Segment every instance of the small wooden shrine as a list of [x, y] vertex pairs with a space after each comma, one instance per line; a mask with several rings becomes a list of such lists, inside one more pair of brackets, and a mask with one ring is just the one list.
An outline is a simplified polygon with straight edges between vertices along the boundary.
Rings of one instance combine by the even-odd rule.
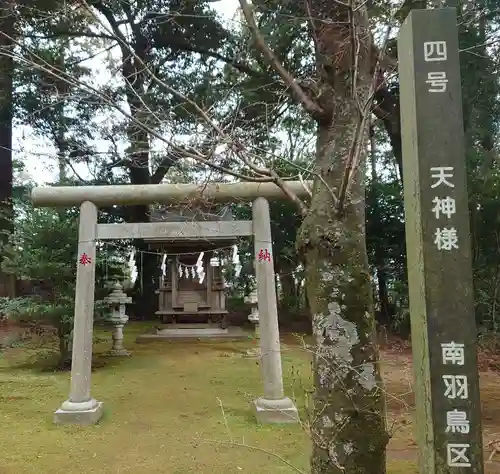
[[[230, 255], [232, 246], [236, 243], [236, 238], [201, 237], [189, 239], [164, 236], [146, 240], [152, 251], [163, 253], [162, 276], [158, 290], [159, 308], [157, 312], [164, 324], [171, 325], [199, 323], [210, 326], [214, 325], [225, 330], [228, 324], [227, 318], [225, 286], [222, 270], [222, 261]], [[216, 209], [209, 207], [199, 206], [195, 208], [189, 207], [166, 207], [152, 213], [151, 222], [184, 222], [189, 223], [203, 221], [232, 221], [233, 217], [229, 208]]]

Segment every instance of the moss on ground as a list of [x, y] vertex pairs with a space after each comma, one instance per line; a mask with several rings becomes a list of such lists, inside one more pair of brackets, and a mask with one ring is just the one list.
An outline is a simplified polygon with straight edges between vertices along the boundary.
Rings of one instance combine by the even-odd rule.
[[390, 461], [388, 464], [388, 474], [418, 474], [418, 469], [416, 463], [412, 461]]
[[[0, 397], [2, 404], [0, 439], [1, 474], [149, 473], [186, 474], [283, 473], [308, 472], [309, 444], [305, 430], [299, 426], [259, 426], [254, 423], [249, 402], [262, 394], [259, 366], [254, 360], [241, 357], [242, 352], [252, 345], [251, 341], [240, 343], [168, 343], [134, 344], [135, 337], [145, 330], [144, 324], [132, 324], [126, 327], [126, 346], [134, 352], [131, 357], [118, 360], [106, 358], [104, 353], [110, 346], [110, 333], [100, 333], [109, 340], [96, 345], [96, 369], [92, 376], [93, 396], [105, 403], [105, 415], [100, 424], [86, 428], [52, 425], [52, 413], [68, 395], [69, 373], [50, 373], [44, 370], [49, 360], [40, 360], [40, 349], [13, 348], [4, 353], [0, 363]], [[290, 347], [283, 354], [286, 392], [296, 398], [299, 406], [304, 407], [305, 393], [310, 387], [309, 355], [298, 346]], [[412, 465], [390, 464], [390, 474], [412, 474]]]

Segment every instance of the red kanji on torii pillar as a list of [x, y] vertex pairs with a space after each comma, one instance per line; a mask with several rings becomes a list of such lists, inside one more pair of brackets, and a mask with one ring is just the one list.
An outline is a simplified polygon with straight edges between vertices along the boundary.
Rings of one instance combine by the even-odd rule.
[[85, 266], [86, 265], [92, 263], [92, 259], [85, 253], [84, 253], [80, 256], [79, 261], [80, 264]]
[[270, 262], [271, 260], [271, 255], [268, 250], [269, 249], [261, 249], [258, 255], [258, 260], [261, 261], [266, 261]]

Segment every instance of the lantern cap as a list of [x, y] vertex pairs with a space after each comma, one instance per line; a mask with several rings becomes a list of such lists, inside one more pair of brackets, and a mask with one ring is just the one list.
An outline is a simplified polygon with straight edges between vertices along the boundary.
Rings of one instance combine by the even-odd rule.
[[126, 304], [132, 302], [132, 298], [128, 296], [123, 291], [122, 285], [117, 281], [113, 286], [113, 290], [108, 296], [103, 299], [105, 302], [113, 304], [120, 303]]

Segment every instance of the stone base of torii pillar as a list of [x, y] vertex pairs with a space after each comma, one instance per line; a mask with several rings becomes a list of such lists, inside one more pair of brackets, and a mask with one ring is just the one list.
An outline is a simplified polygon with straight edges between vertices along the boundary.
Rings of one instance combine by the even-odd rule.
[[266, 399], [261, 397], [255, 400], [253, 403], [255, 411], [255, 415], [258, 422], [264, 424], [273, 424], [298, 423], [299, 419], [298, 411], [292, 400], [289, 397], [273, 400]]
[[68, 400], [64, 402], [61, 406], [54, 414], [54, 424], [66, 424], [89, 425], [97, 423], [101, 418], [103, 414], [103, 403], [99, 402], [94, 399], [89, 400], [89, 401], [81, 403], [75, 403]]

